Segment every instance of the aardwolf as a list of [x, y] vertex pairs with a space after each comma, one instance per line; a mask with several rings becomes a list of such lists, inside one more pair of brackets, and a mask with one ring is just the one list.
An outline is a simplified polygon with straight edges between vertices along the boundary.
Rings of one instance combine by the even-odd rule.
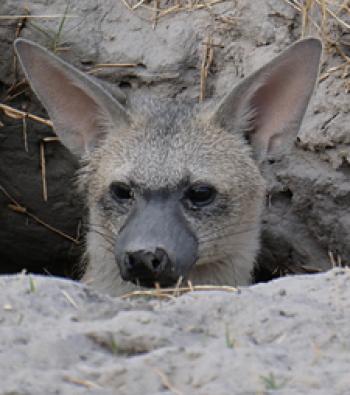
[[122, 92], [83, 73], [38, 45], [24, 39], [15, 40], [15, 49], [30, 85], [47, 110], [57, 134], [64, 145], [81, 159], [80, 189], [86, 200], [89, 211], [89, 227], [86, 246], [87, 266], [83, 280], [88, 280], [99, 290], [116, 296], [137, 287], [170, 286], [181, 280], [195, 284], [246, 285], [251, 282], [254, 263], [259, 247], [260, 219], [265, 197], [265, 183], [259, 169], [264, 159], [281, 151], [296, 137], [318, 75], [321, 47], [320, 41], [312, 37], [296, 43], [229, 91], [221, 101], [201, 104], [176, 100], [145, 97], [128, 97]]

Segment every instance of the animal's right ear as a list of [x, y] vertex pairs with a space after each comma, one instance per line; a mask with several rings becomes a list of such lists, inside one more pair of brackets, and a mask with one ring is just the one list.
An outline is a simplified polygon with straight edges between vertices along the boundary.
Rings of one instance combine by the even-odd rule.
[[53, 123], [55, 131], [65, 146], [78, 156], [88, 153], [97, 145], [99, 140], [106, 132], [106, 124], [111, 122], [118, 127], [126, 127], [130, 119], [129, 115], [120, 103], [96, 81], [49, 52], [44, 48], [30, 41], [18, 38], [14, 43], [16, 52], [26, 77], [32, 88], [46, 109]]
[[258, 162], [262, 161], [268, 154], [272, 154], [286, 146], [296, 137], [318, 76], [320, 59], [322, 48], [321, 42], [317, 39], [309, 38], [300, 41], [291, 46], [270, 62], [244, 80], [223, 99], [216, 110], [214, 116], [214, 121], [229, 131], [244, 133], [250, 142]]

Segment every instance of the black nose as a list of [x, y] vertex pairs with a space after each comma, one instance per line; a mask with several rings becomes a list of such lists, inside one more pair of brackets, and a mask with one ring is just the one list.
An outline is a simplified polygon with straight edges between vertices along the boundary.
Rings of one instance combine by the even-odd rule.
[[124, 279], [140, 284], [140, 285], [152, 287], [157, 281], [162, 286], [174, 283], [174, 266], [165, 250], [161, 248], [156, 248], [154, 252], [143, 250], [128, 252], [125, 253], [124, 262], [125, 274]]

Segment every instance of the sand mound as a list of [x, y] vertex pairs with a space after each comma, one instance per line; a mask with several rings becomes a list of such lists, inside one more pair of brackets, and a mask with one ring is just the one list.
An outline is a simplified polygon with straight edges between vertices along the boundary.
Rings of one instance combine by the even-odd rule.
[[338, 269], [324, 274], [281, 278], [270, 283], [244, 288], [236, 293], [214, 292], [194, 292], [169, 301], [135, 298], [127, 300], [103, 296], [80, 284], [65, 280], [34, 276], [8, 276], [0, 278], [0, 395], [51, 394], [143, 394], [223, 394], [348, 394], [350, 386], [349, 340], [350, 336], [350, 270]]

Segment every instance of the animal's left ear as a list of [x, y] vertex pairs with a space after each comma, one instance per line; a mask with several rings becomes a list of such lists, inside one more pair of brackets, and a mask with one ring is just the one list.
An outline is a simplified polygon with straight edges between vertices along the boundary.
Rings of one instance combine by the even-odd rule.
[[117, 132], [128, 127], [130, 120], [130, 116], [126, 109], [99, 82], [70, 65], [41, 46], [28, 40], [20, 38], [15, 41], [15, 49], [26, 77], [32, 88], [46, 109], [53, 123], [54, 129], [64, 145], [79, 157], [91, 153], [108, 131], [106, 124], [112, 123]]
[[244, 80], [223, 99], [214, 113], [214, 120], [227, 130], [235, 132], [240, 131], [245, 133], [252, 146], [257, 160], [261, 161], [269, 154], [274, 152], [296, 137], [317, 79], [319, 71], [319, 65], [322, 48], [321, 42], [313, 37], [296, 43], [266, 65]]

